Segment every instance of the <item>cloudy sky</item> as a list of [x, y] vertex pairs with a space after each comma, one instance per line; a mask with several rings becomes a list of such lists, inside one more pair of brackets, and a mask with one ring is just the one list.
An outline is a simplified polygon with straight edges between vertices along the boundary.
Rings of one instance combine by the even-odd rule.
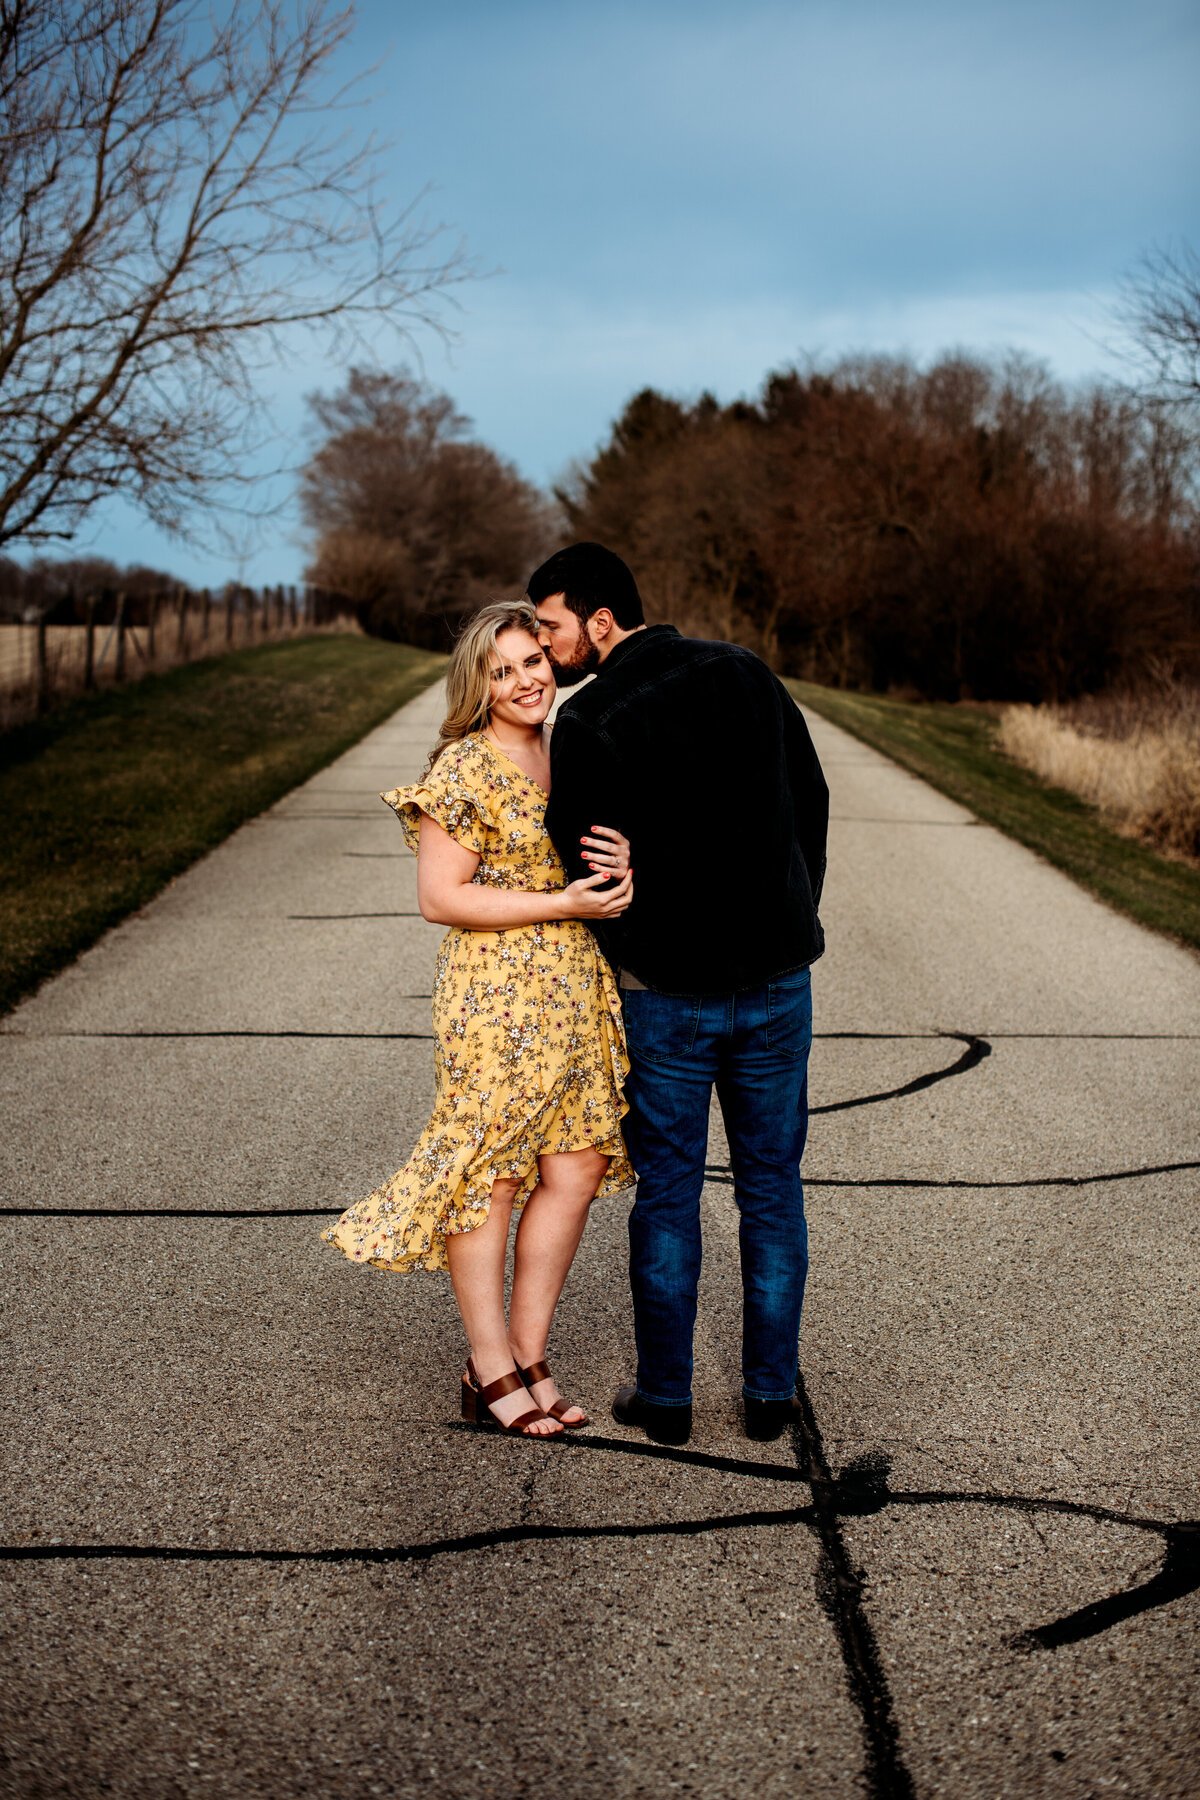
[[[433, 187], [425, 206], [490, 274], [457, 290], [449, 348], [430, 333], [416, 344], [427, 376], [450, 392], [486, 440], [541, 483], [593, 449], [628, 396], [649, 383], [684, 395], [754, 393], [767, 371], [800, 357], [878, 348], [927, 357], [946, 347], [1029, 350], [1071, 379], [1111, 367], [1107, 313], [1117, 280], [1149, 246], [1200, 237], [1200, 12], [1194, 0], [887, 0], [790, 0], [590, 0], [361, 0], [351, 61], [383, 60], [363, 122], [392, 139], [383, 175], [397, 201]], [[167, 566], [194, 580], [218, 583], [233, 571], [220, 557], [171, 544], [114, 508], [92, 533], [97, 551]], [[295, 521], [284, 513], [267, 528], [244, 574], [254, 581], [296, 580], [305, 558]], [[278, 378], [277, 415], [292, 445], [299, 443], [305, 391], [338, 383], [339, 369], [306, 359]], [[405, 352], [381, 335], [378, 356], [395, 363]]]

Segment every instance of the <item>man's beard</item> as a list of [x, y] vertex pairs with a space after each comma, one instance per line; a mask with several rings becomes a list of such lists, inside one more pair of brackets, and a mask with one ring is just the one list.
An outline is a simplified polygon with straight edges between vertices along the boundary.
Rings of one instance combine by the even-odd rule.
[[569, 688], [579, 683], [600, 666], [599, 653], [581, 626], [574, 649], [568, 661], [562, 663], [552, 660], [558, 688]]

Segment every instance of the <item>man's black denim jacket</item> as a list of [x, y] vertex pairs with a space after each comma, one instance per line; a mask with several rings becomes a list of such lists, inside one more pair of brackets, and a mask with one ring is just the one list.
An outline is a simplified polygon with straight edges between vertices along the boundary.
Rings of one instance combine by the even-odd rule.
[[588, 874], [579, 840], [595, 825], [615, 825], [631, 839], [635, 902], [621, 920], [595, 928], [609, 961], [632, 972], [645, 986], [667, 994], [716, 994], [751, 988], [813, 962], [825, 947], [817, 909], [824, 877], [829, 793], [803, 717], [783, 685], [752, 652], [734, 644], [683, 638], [673, 626], [657, 625], [632, 634], [613, 649], [591, 683], [565, 701], [551, 736], [552, 790], [546, 823], [571, 879]]

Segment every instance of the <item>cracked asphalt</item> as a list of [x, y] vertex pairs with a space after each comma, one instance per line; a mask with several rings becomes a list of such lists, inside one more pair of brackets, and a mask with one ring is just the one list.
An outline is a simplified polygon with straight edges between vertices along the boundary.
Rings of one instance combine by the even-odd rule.
[[416, 913], [414, 864], [377, 792], [417, 775], [440, 712], [435, 688], [235, 836], [0, 1025], [4, 1381], [0, 1794], [25, 1797], [416, 1797], [577, 1800], [826, 1796], [1184, 1800], [1199, 1793], [1200, 1549], [1195, 1397], [1200, 1390], [1200, 961], [1106, 909], [962, 809], [817, 718], [811, 721], [834, 796], [825, 957], [814, 972], [813, 1123], [805, 1163], [814, 1261], [801, 1341], [806, 1422], [793, 1441], [753, 1446], [740, 1434], [736, 1221], [719, 1113], [712, 1122], [694, 1439], [683, 1453], [658, 1450], [610, 1422], [607, 1403], [632, 1366], [623, 1198], [597, 1205], [561, 1307], [552, 1360], [597, 1423], [565, 1446], [502, 1442], [456, 1424], [462, 1336], [446, 1280], [351, 1268], [317, 1240], [320, 1223], [401, 1164], [431, 1101], [428, 990], [439, 932]]

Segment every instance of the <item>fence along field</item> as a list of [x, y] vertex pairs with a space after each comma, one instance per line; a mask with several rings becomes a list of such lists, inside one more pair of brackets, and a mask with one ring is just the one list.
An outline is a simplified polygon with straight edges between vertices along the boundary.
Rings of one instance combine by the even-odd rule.
[[24, 722], [60, 701], [108, 685], [252, 645], [318, 632], [358, 630], [352, 609], [343, 597], [312, 586], [253, 589], [232, 585], [216, 596], [181, 588], [150, 596], [132, 596], [121, 591], [89, 595], [75, 603], [76, 622], [53, 623], [45, 610], [34, 620], [0, 621], [0, 729]]

